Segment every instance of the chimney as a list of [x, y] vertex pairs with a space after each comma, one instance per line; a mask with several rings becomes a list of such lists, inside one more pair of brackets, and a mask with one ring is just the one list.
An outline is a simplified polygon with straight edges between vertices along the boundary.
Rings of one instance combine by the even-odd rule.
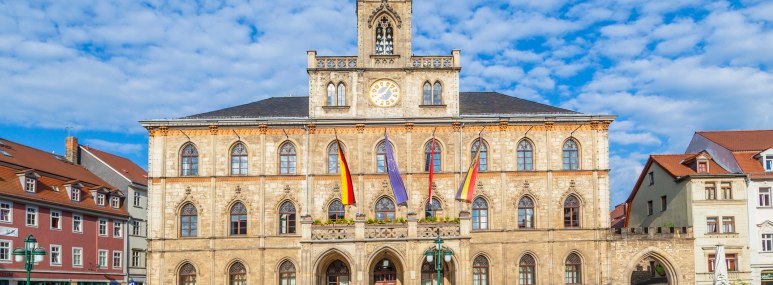
[[73, 163], [78, 164], [79, 164], [78, 157], [79, 146], [77, 137], [72, 136], [68, 136], [67, 138], [66, 136], [65, 155], [66, 159]]

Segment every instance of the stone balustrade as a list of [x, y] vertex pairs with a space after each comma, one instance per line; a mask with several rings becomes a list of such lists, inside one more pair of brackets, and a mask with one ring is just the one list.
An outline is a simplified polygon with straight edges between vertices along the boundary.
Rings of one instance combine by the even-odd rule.
[[[730, 271], [728, 274], [728, 280], [733, 284], [751, 284], [751, 272]], [[705, 282], [710, 283], [714, 281], [714, 273], [697, 273], [695, 282], [701, 282], [701, 283]], [[738, 283], [746, 281], [750, 283]]]
[[637, 227], [635, 228], [614, 228], [610, 229], [612, 238], [622, 239], [645, 238], [693, 238], [693, 227]]
[[365, 217], [358, 217], [353, 224], [333, 225], [327, 225], [313, 224], [311, 216], [302, 217], [301, 226], [301, 233], [302, 241], [307, 242], [319, 242], [348, 240], [359, 241], [391, 239], [400, 240], [416, 240], [433, 239], [439, 234], [445, 238], [469, 238], [471, 224], [469, 214], [462, 212], [458, 223], [450, 222], [443, 222], [419, 223], [414, 214], [409, 214], [407, 222], [401, 223], [379, 223], [367, 224]]
[[455, 67], [454, 62], [454, 56], [412, 56], [411, 59], [411, 67], [416, 68], [438, 69], [443, 68], [451, 68]]
[[357, 56], [319, 56], [315, 58], [315, 68], [324, 69], [352, 69], [357, 68]]
[[429, 238], [436, 237], [438, 234], [442, 237], [453, 237], [461, 235], [460, 228], [459, 224], [451, 223], [422, 223], [418, 225], [418, 236], [422, 238]]
[[349, 225], [325, 225], [321, 226], [317, 225], [313, 225], [311, 231], [311, 240], [341, 240], [354, 239], [354, 227]]

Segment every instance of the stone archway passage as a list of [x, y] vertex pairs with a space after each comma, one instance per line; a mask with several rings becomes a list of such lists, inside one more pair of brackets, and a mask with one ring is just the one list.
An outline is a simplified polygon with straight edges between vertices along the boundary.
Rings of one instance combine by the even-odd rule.
[[658, 258], [649, 255], [640, 260], [635, 266], [633, 271], [630, 277], [631, 285], [670, 285], [675, 284], [671, 275], [670, 264], [667, 264], [666, 261], [662, 261]]
[[397, 270], [395, 266], [395, 262], [387, 258], [384, 258], [377, 262], [374, 267], [372, 272], [373, 276], [374, 285], [397, 285], [398, 277]]

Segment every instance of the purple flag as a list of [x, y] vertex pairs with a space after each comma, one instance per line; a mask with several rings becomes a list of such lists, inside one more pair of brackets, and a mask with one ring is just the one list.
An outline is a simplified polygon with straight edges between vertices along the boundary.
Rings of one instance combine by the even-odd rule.
[[408, 198], [406, 189], [398, 168], [397, 164], [394, 158], [390, 142], [385, 132], [386, 162], [387, 170], [392, 188], [398, 205], [403, 204], [407, 204]]

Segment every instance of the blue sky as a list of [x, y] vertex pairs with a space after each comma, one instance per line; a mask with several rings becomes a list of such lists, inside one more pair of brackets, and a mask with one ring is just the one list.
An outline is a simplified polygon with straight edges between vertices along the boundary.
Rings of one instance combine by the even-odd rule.
[[[494, 91], [584, 112], [612, 114], [620, 116], [610, 129], [612, 204], [624, 201], [649, 153], [682, 153], [695, 130], [766, 129], [773, 128], [773, 1], [711, 1], [691, 0], [645, 1], [620, 0], [578, 1], [536, 0], [462, 1], [416, 0], [413, 7], [414, 49], [415, 54], [448, 54], [452, 48], [463, 50], [462, 91]], [[129, 157], [145, 168], [147, 135], [137, 120], [178, 117], [277, 96], [307, 95], [306, 50], [316, 50], [322, 55], [356, 55], [355, 5], [353, 0], [234, 1], [0, 1], [0, 103], [0, 137], [62, 154], [66, 127], [85, 144]]]

